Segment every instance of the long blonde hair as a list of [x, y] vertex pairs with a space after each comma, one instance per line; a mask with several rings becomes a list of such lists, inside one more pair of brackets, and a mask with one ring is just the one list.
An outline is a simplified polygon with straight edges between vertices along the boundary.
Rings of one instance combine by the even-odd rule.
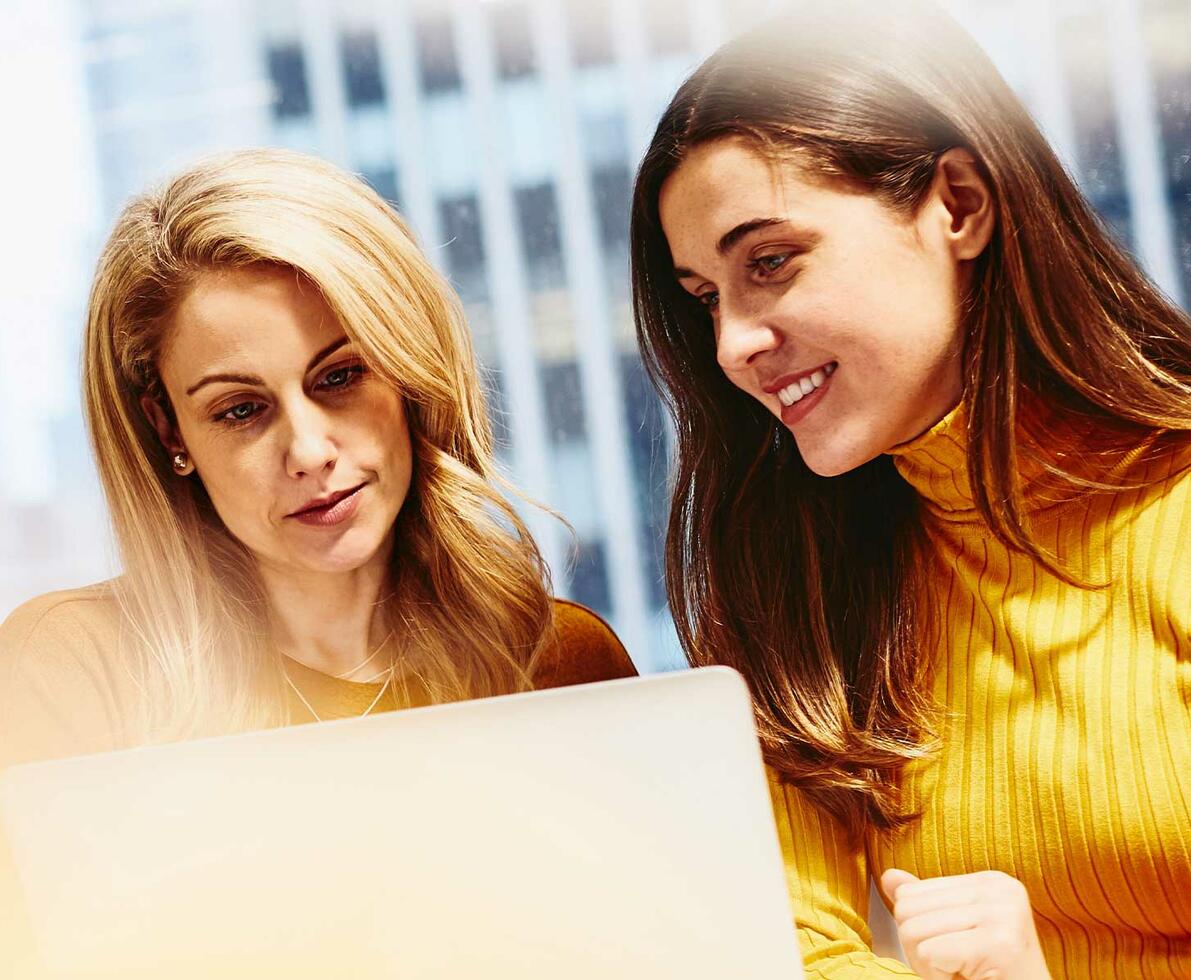
[[115, 584], [127, 642], [122, 656], [144, 691], [131, 738], [144, 741], [283, 722], [279, 659], [267, 642], [267, 608], [253, 558], [222, 524], [198, 478], [179, 479], [139, 403], [146, 393], [170, 410], [156, 367], [173, 309], [198, 276], [210, 269], [264, 264], [290, 268], [318, 289], [369, 366], [397, 390], [405, 403], [414, 455], [412, 486], [397, 520], [390, 583], [377, 611], [394, 630], [435, 698], [443, 700], [523, 689], [531, 684], [535, 660], [553, 635], [546, 567], [523, 522], [498, 490], [489, 424], [468, 330], [455, 294], [420, 251], [403, 222], [361, 181], [316, 158], [281, 150], [247, 150], [203, 161], [125, 206], [100, 258], [90, 297], [84, 352], [84, 395], [87, 420], [125, 571]]

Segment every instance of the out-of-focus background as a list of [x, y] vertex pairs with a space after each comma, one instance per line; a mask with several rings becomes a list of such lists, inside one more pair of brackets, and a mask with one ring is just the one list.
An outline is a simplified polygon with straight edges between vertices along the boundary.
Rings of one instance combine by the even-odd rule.
[[[0, 0], [0, 103], [4, 136], [0, 177], [0, 618], [32, 594], [105, 578], [119, 571], [79, 406], [79, 338], [92, 265], [117, 211], [129, 196], [205, 152], [250, 145], [281, 145], [315, 153], [360, 174], [409, 219], [434, 263], [448, 274], [463, 298], [486, 371], [503, 460], [513, 480], [571, 520], [578, 543], [549, 519], [532, 520], [559, 590], [609, 617], [642, 670], [668, 669], [680, 662], [661, 582], [660, 543], [665, 521], [668, 432], [665, 414], [643, 375], [633, 337], [627, 289], [628, 204], [633, 171], [662, 109], [680, 80], [714, 47], [781, 5], [760, 0], [36, 0]], [[946, 5], [979, 39], [1033, 112], [1094, 204], [1162, 288], [1182, 304], [1191, 296], [1191, 0], [954, 0]]]

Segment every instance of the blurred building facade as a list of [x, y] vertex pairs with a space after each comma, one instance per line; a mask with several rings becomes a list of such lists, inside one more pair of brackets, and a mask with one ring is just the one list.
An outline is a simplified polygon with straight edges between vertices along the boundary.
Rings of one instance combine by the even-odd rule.
[[[0, 299], [0, 348], [7, 356], [32, 348], [46, 367], [0, 397], [0, 447], [18, 447], [23, 463], [0, 472], [0, 530], [4, 534], [0, 616], [32, 594], [116, 572], [77, 406], [77, 350], [89, 268], [107, 228], [126, 197], [203, 153], [244, 145], [280, 145], [315, 153], [360, 174], [408, 220], [433, 262], [449, 277], [463, 298], [483, 365], [503, 462], [515, 483], [568, 518], [575, 535], [530, 507], [524, 510], [554, 572], [556, 589], [607, 615], [643, 670], [679, 663], [660, 575], [669, 436], [665, 413], [644, 376], [635, 347], [628, 297], [628, 204], [633, 170], [661, 110], [683, 76], [713, 47], [766, 14], [767, 6], [728, 0], [155, 0], [14, 0], [71, 72], [46, 128], [71, 127], [79, 207], [56, 216], [72, 256], [53, 292]], [[1166, 291], [1182, 303], [1191, 292], [1191, 14], [1189, 0], [1049, 0], [956, 2], [948, 5], [984, 45], [1031, 108], [1098, 209]], [[32, 150], [3, 173], [27, 195], [42, 177]]]

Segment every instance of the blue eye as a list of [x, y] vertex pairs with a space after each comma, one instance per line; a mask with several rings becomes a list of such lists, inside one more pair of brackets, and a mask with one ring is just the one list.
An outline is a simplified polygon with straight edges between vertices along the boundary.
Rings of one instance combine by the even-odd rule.
[[261, 403], [251, 402], [244, 402], [236, 405], [227, 410], [222, 412], [215, 416], [215, 421], [233, 425], [249, 421], [258, 413]]
[[719, 300], [719, 296], [718, 291], [710, 291], [700, 294], [696, 298], [699, 303], [710, 310], [714, 310], [718, 306]]

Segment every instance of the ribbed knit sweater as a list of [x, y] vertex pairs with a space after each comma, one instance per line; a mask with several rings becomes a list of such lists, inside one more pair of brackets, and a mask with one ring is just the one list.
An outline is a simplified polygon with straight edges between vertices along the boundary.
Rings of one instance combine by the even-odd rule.
[[1036, 537], [1073, 571], [1091, 581], [1111, 581], [1103, 591], [1066, 585], [1028, 558], [1002, 547], [976, 513], [969, 487], [962, 408], [893, 453], [898, 471], [922, 496], [930, 546], [926, 612], [941, 625], [931, 684], [942, 713], [939, 752], [907, 770], [903, 784], [909, 803], [923, 818], [894, 835], [870, 834], [865, 848], [852, 847], [839, 825], [791, 787], [771, 784], [795, 913], [811, 979], [910, 975], [908, 968], [870, 952], [866, 921], [869, 880], [896, 866], [923, 878], [997, 869], [1026, 885], [1049, 969], [1056, 979], [1191, 978], [1191, 449], [1184, 447], [1122, 458], [1116, 472], [1148, 487], [1062, 499], [1027, 492]]

